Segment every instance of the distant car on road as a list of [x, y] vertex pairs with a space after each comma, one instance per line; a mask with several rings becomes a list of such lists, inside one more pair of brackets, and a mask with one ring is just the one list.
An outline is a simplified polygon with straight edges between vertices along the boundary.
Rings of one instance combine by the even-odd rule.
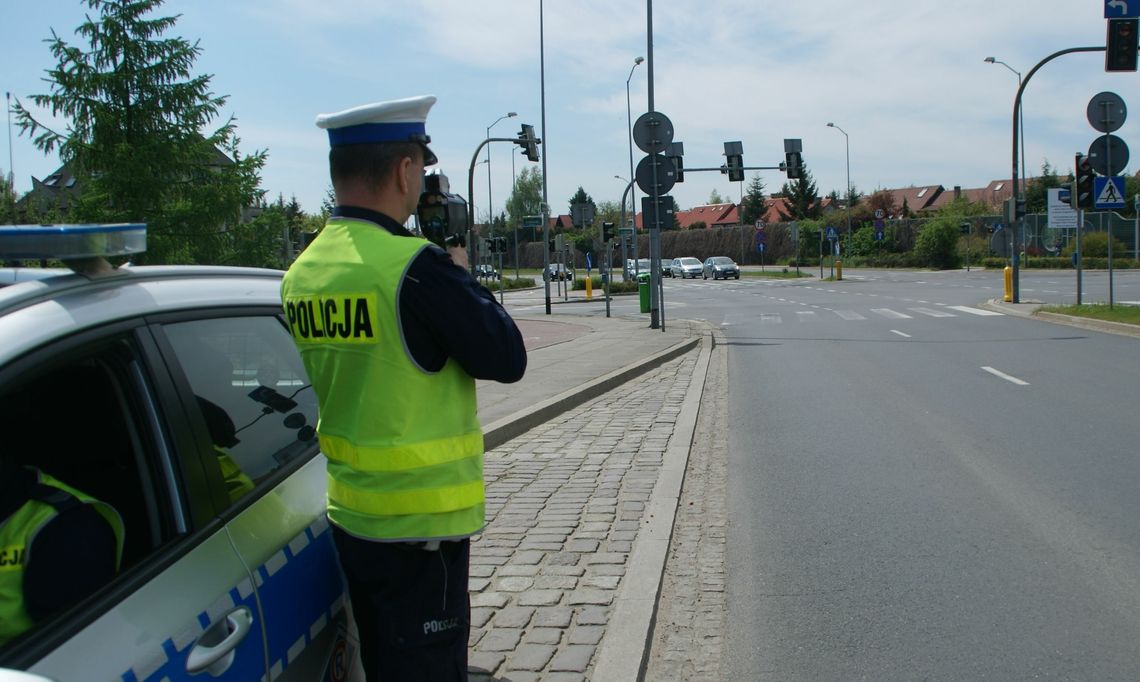
[[705, 280], [711, 276], [715, 280], [717, 279], [733, 277], [738, 280], [740, 277], [739, 267], [731, 258], [722, 256], [717, 256], [708, 258], [704, 261], [702, 275]]
[[494, 269], [491, 265], [484, 264], [475, 266], [475, 276], [480, 279], [500, 279], [501, 277], [500, 273]]
[[694, 278], [702, 274], [703, 267], [701, 261], [692, 257], [683, 257], [679, 258], [674, 258], [666, 269], [664, 274], [669, 277]]
[[550, 263], [546, 275], [548, 280], [568, 281], [573, 280], [574, 276], [573, 270], [568, 268], [564, 263]]

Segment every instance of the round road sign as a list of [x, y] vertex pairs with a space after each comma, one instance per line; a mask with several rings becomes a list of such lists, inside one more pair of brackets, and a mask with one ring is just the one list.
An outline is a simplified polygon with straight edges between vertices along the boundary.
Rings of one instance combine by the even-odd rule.
[[1101, 133], [1111, 133], [1121, 128], [1126, 118], [1127, 112], [1125, 102], [1114, 92], [1101, 92], [1094, 96], [1089, 102], [1086, 113], [1087, 119], [1092, 127]]
[[[672, 161], [660, 153], [648, 155], [641, 160], [636, 167], [635, 178], [639, 188], [646, 194], [650, 196], [661, 196], [669, 192], [676, 183], [676, 172]], [[654, 187], [656, 183], [656, 193]]]
[[1110, 134], [1095, 138], [1090, 146], [1088, 156], [1089, 162], [1093, 170], [1102, 176], [1114, 176], [1121, 172], [1127, 165], [1129, 160], [1129, 150], [1127, 144], [1119, 137]]
[[659, 112], [647, 112], [639, 117], [634, 124], [632, 132], [635, 143], [639, 149], [648, 154], [655, 154], [664, 152], [673, 141], [674, 133], [672, 124], [667, 116]]

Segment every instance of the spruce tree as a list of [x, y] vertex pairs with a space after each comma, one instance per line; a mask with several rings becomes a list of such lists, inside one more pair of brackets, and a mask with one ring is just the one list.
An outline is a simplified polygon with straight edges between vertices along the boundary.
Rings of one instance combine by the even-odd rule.
[[210, 76], [190, 73], [201, 50], [197, 42], [162, 36], [175, 27], [178, 16], [151, 17], [163, 0], [83, 0], [95, 13], [75, 30], [86, 47], [72, 46], [52, 31], [49, 50], [59, 63], [46, 73], [51, 93], [30, 96], [32, 103], [67, 121], [67, 130], [57, 131], [38, 120], [17, 101], [13, 109], [21, 131], [33, 137], [34, 144], [46, 154], [58, 150], [61, 160], [73, 170], [82, 189], [72, 218], [85, 222], [145, 222], [148, 226], [148, 252], [136, 260], [158, 263], [218, 263], [234, 261], [234, 241], [246, 238], [232, 233], [241, 221], [243, 208], [255, 205], [260, 197], [258, 172], [266, 160], [264, 151], [241, 157], [233, 117], [210, 130], [227, 99], [210, 92]]
[[743, 200], [742, 223], [746, 225], [753, 225], [758, 220], [762, 218], [766, 210], [765, 199], [765, 186], [759, 174], [755, 174], [750, 181]]

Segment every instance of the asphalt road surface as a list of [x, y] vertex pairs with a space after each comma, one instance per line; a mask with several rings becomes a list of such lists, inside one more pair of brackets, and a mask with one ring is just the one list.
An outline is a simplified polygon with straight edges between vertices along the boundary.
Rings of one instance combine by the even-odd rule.
[[[722, 326], [728, 348], [729, 445], [728, 460], [728, 641], [725, 680], [1140, 679], [1140, 659], [1134, 652], [1140, 629], [1140, 473], [1135, 383], [1140, 374], [1138, 341], [992, 313], [976, 305], [1000, 294], [1001, 273], [860, 272], [845, 282], [678, 282], [666, 285], [666, 308], [676, 317], [699, 317]], [[1023, 294], [1052, 287], [1044, 276], [1023, 278]]]

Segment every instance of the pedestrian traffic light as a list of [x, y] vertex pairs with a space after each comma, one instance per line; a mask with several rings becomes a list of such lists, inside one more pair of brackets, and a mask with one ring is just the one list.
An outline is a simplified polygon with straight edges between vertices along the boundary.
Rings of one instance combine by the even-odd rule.
[[1138, 25], [1140, 19], [1134, 18], [1112, 18], [1108, 20], [1106, 47], [1105, 72], [1137, 72], [1138, 42]]
[[671, 142], [666, 152], [666, 156], [672, 161], [675, 174], [675, 182], [680, 183], [684, 181], [683, 153], [683, 142]]
[[606, 221], [602, 223], [602, 242], [607, 243], [614, 238], [614, 223]]
[[1075, 175], [1072, 201], [1076, 208], [1089, 210], [1094, 208], [1094, 180], [1095, 174], [1087, 157], [1078, 153], [1075, 157]]
[[550, 253], [551, 252], [555, 252], [556, 250], [556, 243], [554, 239], [550, 239], [548, 245]]
[[539, 155], [537, 149], [537, 140], [535, 136], [533, 126], [529, 124], [521, 124], [521, 129], [515, 142], [523, 148], [522, 154], [527, 157], [529, 161], [535, 162], [539, 161]]

